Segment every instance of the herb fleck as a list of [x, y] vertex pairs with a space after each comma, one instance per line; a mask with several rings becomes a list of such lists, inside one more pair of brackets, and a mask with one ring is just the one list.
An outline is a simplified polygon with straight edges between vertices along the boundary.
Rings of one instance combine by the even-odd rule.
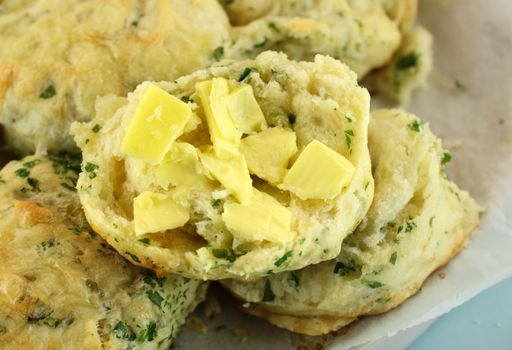
[[222, 46], [218, 46], [213, 52], [211, 56], [214, 60], [218, 62], [219, 61], [223, 58], [224, 54], [224, 47]]
[[274, 265], [277, 267], [279, 267], [285, 263], [293, 254], [293, 250], [289, 250], [291, 251], [288, 251], [281, 257], [277, 260], [275, 261]]
[[449, 163], [452, 159], [452, 155], [448, 152], [444, 152], [443, 156], [441, 160], [441, 165], [445, 165]]
[[392, 265], [395, 265], [397, 258], [397, 252], [393, 252], [390, 258], [390, 260], [389, 260]]
[[278, 33], [280, 32], [280, 30], [274, 22], [269, 22], [268, 27], [272, 30]]
[[354, 137], [354, 133], [353, 130], [345, 130], [344, 135], [345, 133], [345, 140], [348, 148], [351, 149], [352, 137]]
[[350, 273], [355, 272], [359, 272], [361, 269], [361, 267], [353, 262], [349, 263], [345, 263], [338, 261], [335, 265], [333, 272], [334, 274], [338, 274], [340, 276], [344, 276]]
[[154, 291], [147, 291], [146, 293], [151, 302], [160, 308], [161, 308], [161, 305], [164, 300], [164, 299], [158, 292]]
[[39, 97], [43, 99], [49, 99], [56, 95], [56, 90], [54, 86], [53, 85], [49, 85], [44, 91], [43, 90], [39, 96]]
[[411, 53], [406, 54], [399, 57], [395, 64], [395, 69], [400, 71], [407, 70], [411, 68], [416, 67], [418, 63], [418, 56], [415, 52], [411, 52]]
[[406, 222], [406, 226], [404, 232], [407, 233], [412, 232], [417, 225], [416, 224], [412, 219], [413, 218], [409, 218]]
[[383, 287], [385, 285], [382, 283], [377, 281], [373, 281], [363, 280], [361, 281], [369, 287], [373, 289], [375, 289]]
[[140, 342], [148, 341], [152, 341], [156, 338], [157, 334], [157, 326], [155, 322], [150, 322], [147, 328], [139, 335], [138, 340]]
[[15, 171], [15, 174], [20, 177], [25, 178], [29, 176], [30, 175], [30, 171], [28, 169], [24, 168], [20, 168]]
[[183, 102], [186, 103], [192, 103], [195, 101], [187, 96], [183, 96], [179, 99]]
[[30, 169], [37, 165], [42, 161], [38, 159], [37, 159], [23, 163], [23, 166]]
[[251, 73], [252, 69], [253, 68], [247, 67], [245, 67], [243, 71], [238, 80], [240, 82], [241, 82]]
[[120, 339], [129, 340], [133, 340], [135, 339], [135, 335], [131, 329], [124, 323], [124, 322], [120, 321], [115, 325], [114, 330], [114, 332], [117, 338]]
[[292, 272], [291, 272], [288, 278], [288, 282], [291, 287], [296, 288], [299, 286], [299, 279], [296, 273]]
[[235, 261], [236, 259], [232, 252], [226, 249], [214, 249], [213, 248], [212, 253], [216, 258], [221, 259], [225, 259], [231, 262]]
[[141, 239], [138, 241], [146, 245], [149, 245], [150, 241], [148, 238], [144, 238], [142, 239]]
[[139, 263], [141, 262], [139, 258], [135, 255], [131, 253], [126, 251], [125, 254], [129, 255], [131, 259], [135, 262]]
[[420, 120], [415, 119], [414, 121], [409, 124], [409, 128], [413, 131], [416, 132], [420, 132], [421, 130], [421, 125], [419, 121]]
[[88, 177], [91, 179], [92, 179], [96, 178], [97, 174], [97, 170], [99, 169], [99, 166], [93, 163], [87, 162], [84, 168], [84, 170], [88, 173]]
[[101, 129], [102, 128], [99, 124], [95, 124], [93, 128], [91, 129], [94, 133], [98, 133]]

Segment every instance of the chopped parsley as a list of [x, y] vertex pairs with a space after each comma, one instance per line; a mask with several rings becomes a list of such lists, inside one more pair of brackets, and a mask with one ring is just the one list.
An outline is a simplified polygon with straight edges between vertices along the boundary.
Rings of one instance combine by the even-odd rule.
[[5, 180], [4, 180], [2, 175], [0, 173], [0, 184], [5, 184]]
[[95, 133], [98, 133], [101, 129], [102, 128], [99, 124], [95, 124], [91, 130]]
[[40, 93], [39, 97], [43, 99], [49, 99], [55, 96], [56, 94], [56, 90], [54, 86], [53, 85], [49, 85], [47, 88]]
[[146, 293], [151, 302], [157, 306], [161, 309], [162, 305], [162, 303], [164, 300], [164, 299], [158, 292], [154, 291], [147, 291]]
[[383, 283], [376, 281], [361, 280], [363, 281], [361, 282], [365, 284], [369, 287], [373, 289], [375, 289], [383, 287], [384, 285]]
[[154, 271], [150, 270], [146, 270], [146, 275], [144, 278], [144, 282], [154, 288], [158, 285], [160, 287], [162, 287], [163, 286], [164, 278], [158, 278]]
[[409, 218], [406, 222], [406, 224], [404, 232], [407, 233], [411, 232], [417, 227], [416, 223], [411, 219], [413, 218]]
[[409, 124], [409, 128], [413, 131], [416, 132], [420, 132], [421, 130], [421, 125], [419, 121], [420, 120], [415, 119], [414, 121]]
[[269, 22], [268, 27], [272, 30], [278, 33], [280, 32], [280, 30], [274, 22]]
[[219, 198], [217, 199], [213, 199], [211, 202], [212, 207], [218, 210], [221, 209], [222, 209], [224, 201], [222, 201], [224, 200]]
[[432, 216], [429, 220], [429, 226], [432, 227], [433, 225], [433, 221], [435, 217], [436, 216]]
[[224, 47], [222, 46], [218, 46], [213, 52], [211, 56], [213, 59], [214, 60], [218, 62], [219, 61], [223, 58], [224, 54]]
[[60, 185], [64, 188], [70, 191], [76, 191], [76, 188], [73, 186], [66, 183], [61, 183]]
[[153, 341], [157, 336], [157, 326], [155, 322], [150, 322], [147, 328], [144, 330], [142, 332], [139, 336], [138, 339], [139, 342], [149, 341]]
[[214, 249], [213, 248], [212, 253], [216, 258], [221, 259], [225, 259], [231, 262], [235, 261], [236, 259], [232, 252], [226, 249]]
[[98, 169], [99, 169], [99, 166], [93, 163], [87, 162], [84, 168], [84, 170], [88, 173], [88, 177], [91, 179], [92, 179], [96, 178]]
[[15, 172], [16, 175], [22, 178], [25, 178], [29, 176], [30, 175], [30, 171], [28, 169], [24, 168], [19, 168], [21, 169], [17, 169]]
[[401, 71], [408, 70], [417, 66], [419, 59], [418, 55], [414, 52], [410, 52], [412, 53], [405, 54], [399, 57], [396, 62], [395, 65], [395, 69]]
[[351, 149], [352, 139], [353, 136], [354, 138], [354, 134], [353, 130], [345, 130], [344, 135], [345, 133], [345, 140], [348, 148]]
[[279, 267], [283, 265], [293, 254], [293, 250], [289, 250], [291, 251], [288, 251], [281, 257], [277, 260], [275, 261], [274, 265], [277, 267]]
[[294, 125], [296, 121], [296, 115], [292, 114], [289, 114], [288, 116], [288, 120], [290, 125]]
[[389, 260], [392, 265], [395, 265], [396, 264], [397, 256], [397, 252], [393, 252], [390, 257], [390, 260]]
[[144, 239], [140, 239], [139, 242], [143, 243], [141, 244], [149, 245], [150, 241], [148, 238], [142, 238]]
[[139, 258], [135, 255], [131, 253], [126, 251], [125, 254], [129, 255], [131, 259], [135, 262], [139, 263], [141, 262]]
[[267, 44], [268, 43], [268, 39], [266, 37], [264, 40], [254, 45], [253, 48], [256, 49], [264, 48]]
[[348, 115], [344, 117], [346, 118], [345, 119], [350, 123], [354, 122], [353, 121], [352, 117], [351, 119]]
[[337, 261], [333, 270], [333, 273], [342, 276], [348, 275], [349, 273], [358, 272], [361, 270], [361, 267], [354, 262], [348, 263]]
[[186, 103], [192, 103], [195, 101], [193, 100], [187, 96], [183, 96], [179, 99], [183, 102]]
[[266, 285], [265, 286], [262, 302], [271, 302], [275, 300], [275, 295], [272, 290], [270, 284], [271, 283], [267, 281]]
[[40, 162], [41, 164], [41, 160], [37, 159], [23, 163], [23, 166], [30, 169], [39, 164]]
[[448, 152], [445, 151], [443, 154], [443, 156], [441, 160], [441, 165], [445, 165], [449, 163], [452, 159], [452, 155]]
[[249, 67], [245, 67], [240, 76], [238, 80], [240, 82], [241, 82], [246, 78], [248, 77], [252, 70], [253, 69]]
[[120, 321], [115, 325], [114, 330], [114, 332], [117, 338], [120, 339], [127, 340], [131, 340], [129, 341], [135, 340], [136, 337], [132, 330], [131, 330], [124, 322]]

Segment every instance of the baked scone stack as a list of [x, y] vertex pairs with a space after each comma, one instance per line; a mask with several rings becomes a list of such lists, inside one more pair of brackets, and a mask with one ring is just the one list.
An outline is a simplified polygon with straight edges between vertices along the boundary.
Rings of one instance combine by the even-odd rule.
[[360, 1], [330, 0], [295, 2], [234, 0], [220, 5], [216, 0], [178, 1], [74, 1], [64, 4], [50, 1], [18, 2], [6, 0], [0, 6], [0, 117], [8, 145], [20, 154], [38, 153], [7, 164], [0, 172], [0, 343], [7, 348], [77, 348], [100, 349], [167, 349], [190, 312], [204, 299], [208, 281], [217, 281], [234, 295], [242, 310], [291, 331], [316, 336], [340, 329], [363, 316], [387, 312], [417, 292], [428, 276], [458, 253], [478, 224], [481, 209], [470, 196], [446, 178], [444, 168], [450, 157], [425, 122], [399, 109], [378, 110], [370, 115], [370, 93], [359, 84], [364, 78], [395, 99], [407, 101], [413, 89], [424, 82], [432, 67], [432, 38], [424, 28], [412, 29], [417, 1]]

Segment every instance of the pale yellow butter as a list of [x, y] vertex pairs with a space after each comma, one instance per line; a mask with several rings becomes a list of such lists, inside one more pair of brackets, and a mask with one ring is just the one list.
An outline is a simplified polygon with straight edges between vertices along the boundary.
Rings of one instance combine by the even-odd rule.
[[147, 191], [142, 193], [134, 199], [134, 223], [136, 235], [143, 235], [149, 233], [159, 232], [180, 227], [186, 224], [189, 219], [189, 213], [187, 209], [174, 202], [170, 195], [153, 193]]
[[296, 136], [294, 132], [280, 127], [274, 127], [242, 139], [240, 146], [240, 152], [244, 155], [250, 172], [262, 179], [267, 181], [272, 184], [276, 185], [282, 182], [287, 170], [290, 158], [297, 152], [296, 140]]
[[228, 159], [220, 159], [211, 148], [199, 153], [201, 162], [211, 175], [216, 179], [241, 203], [249, 203], [252, 196], [252, 183], [245, 159], [238, 151], [237, 154]]
[[354, 166], [343, 156], [317, 140], [314, 140], [306, 146], [284, 178], [282, 188], [292, 192], [302, 199], [332, 199], [338, 195], [344, 187], [350, 183], [354, 173]]
[[250, 85], [244, 84], [236, 89], [228, 95], [223, 98], [223, 102], [224, 102], [231, 118], [234, 122], [237, 128], [244, 134], [252, 134], [263, 130], [267, 128], [267, 123], [260, 107], [255, 98], [252, 87]]
[[197, 149], [189, 143], [181, 142], [175, 142], [172, 147], [156, 170], [156, 178], [159, 185], [164, 189], [168, 189], [170, 185], [183, 188], [189, 188], [202, 185], [205, 181], [204, 170], [200, 162]]
[[187, 104], [158, 87], [154, 85], [150, 85], [143, 95], [128, 126], [121, 144], [121, 151], [126, 154], [137, 159], [145, 161], [151, 164], [157, 164], [162, 160], [174, 141], [183, 133], [184, 128], [192, 117], [192, 112], [191, 107]]
[[196, 94], [199, 98], [208, 126], [212, 143], [217, 156], [221, 158], [229, 158], [238, 154], [238, 149], [241, 136], [241, 132], [236, 127], [221, 99], [229, 94], [229, 85], [227, 80], [223, 78], [215, 78], [211, 80], [202, 82], [196, 84]]
[[267, 194], [254, 189], [254, 194], [251, 202], [245, 205], [236, 203], [229, 203], [224, 206], [224, 211], [222, 215], [223, 220], [235, 239], [241, 243], [253, 241], [259, 242], [266, 241], [284, 244], [293, 238], [290, 230], [292, 215], [290, 211], [271, 196]]

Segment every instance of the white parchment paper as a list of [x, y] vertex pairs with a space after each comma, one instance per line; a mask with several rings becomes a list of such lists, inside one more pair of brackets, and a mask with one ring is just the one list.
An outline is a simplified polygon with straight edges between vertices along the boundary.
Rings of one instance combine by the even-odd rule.
[[[348, 333], [335, 339], [329, 347], [333, 350], [341, 350], [393, 335], [399, 331], [439, 316], [466, 301], [483, 290], [512, 275], [512, 2], [508, 0], [421, 0], [420, 5], [420, 22], [433, 33], [435, 40], [435, 69], [428, 87], [415, 94], [409, 109], [429, 123], [436, 134], [444, 138], [447, 146], [452, 145], [453, 160], [449, 166], [449, 176], [463, 188], [469, 190], [478, 201], [487, 208], [479, 230], [465, 250], [441, 271], [447, 276], [442, 280], [437, 274], [432, 275], [419, 293], [397, 309], [380, 316], [364, 318], [349, 329]], [[225, 312], [206, 322], [210, 331], [203, 336], [186, 328], [175, 346], [185, 349], [296, 349], [297, 336], [269, 325], [259, 319], [241, 314], [224, 298], [220, 299]], [[456, 87], [455, 81], [461, 82], [462, 87]]]

